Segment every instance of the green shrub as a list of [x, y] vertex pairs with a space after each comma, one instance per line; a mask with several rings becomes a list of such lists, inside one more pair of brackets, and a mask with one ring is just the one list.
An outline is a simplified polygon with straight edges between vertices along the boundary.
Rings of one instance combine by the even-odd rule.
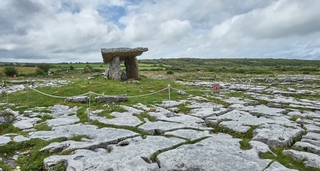
[[38, 68], [36, 71], [36, 75], [38, 76], [39, 75], [46, 75], [45, 71], [41, 69]]
[[6, 76], [10, 76], [11, 77], [15, 75], [18, 75], [18, 72], [16, 68], [14, 67], [5, 67], [4, 69], [4, 73]]
[[167, 74], [173, 74], [175, 73], [171, 70], [167, 71]]
[[43, 64], [39, 64], [37, 67], [47, 73], [51, 67], [50, 64], [41, 63]]

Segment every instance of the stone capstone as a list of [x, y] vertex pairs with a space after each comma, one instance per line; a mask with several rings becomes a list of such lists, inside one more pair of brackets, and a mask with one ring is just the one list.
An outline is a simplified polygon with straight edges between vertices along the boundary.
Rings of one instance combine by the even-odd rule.
[[101, 51], [104, 63], [108, 63], [112, 61], [114, 57], [120, 57], [120, 61], [124, 61], [126, 58], [131, 57], [139, 56], [144, 52], [148, 51], [148, 48], [139, 47], [135, 48], [125, 48], [121, 47], [123, 48], [102, 48]]

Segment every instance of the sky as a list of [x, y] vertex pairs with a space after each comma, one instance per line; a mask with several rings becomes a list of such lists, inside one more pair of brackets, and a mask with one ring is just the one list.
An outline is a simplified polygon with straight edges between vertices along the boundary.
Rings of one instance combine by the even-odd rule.
[[0, 62], [32, 62], [47, 63], [70, 62], [102, 62], [101, 48], [134, 47], [146, 47], [150, 50], [137, 57], [140, 59], [179, 58], [185, 57], [194, 58], [278, 58], [320, 60], [320, 0], [1, 0], [0, 5]]

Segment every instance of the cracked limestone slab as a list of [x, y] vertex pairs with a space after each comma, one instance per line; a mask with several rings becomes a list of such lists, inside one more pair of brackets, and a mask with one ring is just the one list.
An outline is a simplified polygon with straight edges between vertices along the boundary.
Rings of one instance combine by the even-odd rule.
[[30, 138], [25, 137], [21, 135], [17, 135], [19, 136], [15, 136], [13, 139], [13, 141], [17, 142], [21, 142], [30, 140]]
[[[98, 140], [103, 139], [111, 135], [106, 135], [106, 133], [108, 133], [112, 135], [117, 133], [117, 131], [114, 133], [107, 131], [111, 129], [114, 130], [113, 128], [104, 128], [100, 129], [96, 126], [92, 125], [78, 124], [74, 124], [76, 125], [70, 125], [54, 127], [49, 131], [41, 131], [33, 132], [29, 133], [31, 139], [32, 138], [38, 138], [46, 140], [51, 140], [57, 138], [61, 138], [70, 139], [75, 136], [84, 135], [89, 137], [89, 139], [94, 139]], [[131, 135], [135, 135], [138, 134], [131, 131], [125, 130], [124, 130], [123, 131], [127, 132]], [[121, 129], [116, 129], [119, 130], [123, 130]]]
[[175, 101], [171, 100], [166, 100], [161, 102], [163, 103], [158, 106], [160, 106], [166, 108], [177, 107], [175, 106], [184, 105], [186, 102], [186, 100]]
[[140, 123], [144, 123], [137, 117], [132, 115], [134, 114], [132, 113], [127, 112], [121, 113], [117, 112], [113, 112], [110, 114], [116, 118], [107, 119], [106, 117], [100, 116], [94, 114], [90, 114], [90, 119], [95, 120], [102, 123], [115, 125], [122, 126], [132, 126], [132, 127], [142, 124]]
[[50, 152], [65, 151], [79, 149], [87, 149], [94, 150], [97, 148], [105, 147], [110, 144], [114, 144], [117, 143], [122, 140], [134, 137], [141, 135], [140, 134], [127, 130], [122, 129], [110, 128], [100, 128], [102, 129], [97, 129], [92, 131], [90, 135], [88, 134], [81, 134], [88, 136], [88, 139], [84, 139], [81, 141], [72, 141], [72, 140], [61, 142], [59, 143], [55, 142], [41, 149], [40, 151], [46, 151], [48, 150]]
[[34, 126], [37, 122], [38, 121], [42, 119], [38, 118], [32, 118], [20, 116], [17, 116], [17, 119], [13, 122], [13, 126], [23, 130], [25, 129], [29, 129], [34, 128]]
[[320, 141], [320, 133], [309, 132], [301, 138], [306, 139], [314, 140], [319, 141]]
[[4, 145], [10, 142], [11, 140], [11, 138], [6, 136], [0, 136], [0, 146]]
[[157, 163], [153, 163], [150, 159], [152, 155], [158, 151], [169, 150], [175, 146], [185, 142], [184, 140], [177, 138], [168, 138], [161, 136], [147, 136], [145, 139], [138, 137], [125, 140], [116, 145], [109, 145], [107, 150], [99, 148], [94, 151], [88, 150], [77, 150], [69, 155], [57, 155], [48, 157], [44, 159], [44, 165], [46, 169], [48, 169], [60, 161], [65, 161], [68, 165], [67, 170], [119, 170], [126, 171], [137, 170], [141, 171], [154, 170], [160, 170]]
[[166, 132], [163, 134], [168, 135], [172, 135], [185, 138], [190, 139], [191, 141], [202, 138], [212, 136], [212, 134], [208, 131], [206, 130], [204, 131], [188, 129], [180, 129], [178, 130]]
[[268, 118], [254, 116], [249, 113], [244, 111], [234, 110], [219, 116], [214, 116], [206, 118], [206, 123], [209, 123], [214, 125], [218, 125], [222, 127], [225, 127], [237, 132], [241, 132], [243, 133], [247, 132], [250, 128], [250, 126], [264, 124], [269, 122], [273, 122], [274, 121]]
[[316, 154], [320, 155], [320, 146], [315, 145], [308, 142], [304, 142], [301, 141], [297, 142], [293, 145], [293, 149], [299, 150], [310, 151]]
[[60, 126], [73, 124], [74, 123], [80, 121], [80, 119], [75, 115], [71, 115], [73, 116], [62, 116], [58, 118], [46, 120], [47, 125], [50, 127], [55, 127]]
[[187, 127], [184, 124], [171, 122], [158, 121], [156, 122], [147, 122], [142, 125], [138, 127], [139, 130], [147, 132], [154, 135], [159, 134], [163, 134], [165, 132], [174, 130], [183, 129]]
[[315, 125], [311, 124], [307, 124], [303, 126], [307, 129], [308, 134], [310, 132], [312, 132], [320, 134], [320, 126]]
[[253, 131], [253, 136], [252, 140], [259, 141], [263, 142], [269, 146], [276, 147], [282, 146], [283, 147], [287, 147], [292, 145], [293, 143], [293, 139], [298, 136], [302, 135], [303, 131], [301, 128], [297, 127], [298, 128], [286, 127], [276, 124], [263, 124], [265, 125], [261, 125]]
[[[204, 119], [210, 116], [215, 115], [220, 115], [227, 112], [228, 110], [229, 109], [223, 108], [223, 106], [219, 104], [215, 104], [210, 102], [201, 103], [193, 101], [192, 100], [191, 104], [186, 106], [186, 107], [193, 108], [195, 108], [190, 111], [190, 115], [198, 117]], [[214, 111], [213, 109], [215, 108], [220, 109], [215, 111]]]
[[284, 150], [283, 153], [285, 155], [291, 156], [294, 159], [299, 161], [303, 161], [306, 167], [310, 167], [319, 168], [320, 170], [320, 156], [316, 154], [311, 153], [302, 151], [290, 150]]
[[240, 110], [246, 111], [254, 115], [259, 116], [263, 116], [267, 117], [274, 116], [280, 116], [284, 115], [282, 113], [286, 111], [285, 109], [273, 108], [267, 107], [269, 106], [262, 105], [259, 105], [255, 106], [247, 106]]
[[241, 150], [239, 142], [242, 139], [236, 139], [227, 134], [223, 134], [215, 134], [211, 137], [203, 140], [194, 144], [188, 144], [180, 146], [176, 148], [159, 154], [157, 157], [161, 167], [161, 170], [209, 170], [213, 171], [230, 170], [241, 170], [245, 171], [249, 170], [254, 171], [260, 171], [267, 167], [271, 160], [267, 159], [260, 159], [258, 153], [254, 150]]
[[207, 129], [207, 128], [203, 119], [190, 115], [188, 115], [180, 113], [177, 114], [173, 113], [166, 109], [160, 107], [156, 107], [155, 110], [156, 111], [150, 112], [147, 113], [153, 118], [157, 120], [162, 122], [165, 121], [170, 122], [174, 122], [179, 124], [183, 124], [186, 127], [192, 128], [196, 128]]
[[59, 118], [63, 116], [68, 116], [70, 114], [76, 114], [76, 113], [78, 109], [78, 107], [76, 106], [72, 108], [71, 108], [68, 106], [66, 106], [58, 104], [59, 105], [55, 105], [48, 108], [52, 113], [52, 117], [55, 118]]

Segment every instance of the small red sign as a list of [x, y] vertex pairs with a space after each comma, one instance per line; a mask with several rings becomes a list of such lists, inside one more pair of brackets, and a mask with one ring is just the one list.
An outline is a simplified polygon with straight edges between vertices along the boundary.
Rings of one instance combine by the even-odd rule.
[[16, 79], [16, 75], [14, 75], [14, 79]]
[[213, 84], [213, 92], [216, 93], [220, 93], [220, 85], [218, 84]]

